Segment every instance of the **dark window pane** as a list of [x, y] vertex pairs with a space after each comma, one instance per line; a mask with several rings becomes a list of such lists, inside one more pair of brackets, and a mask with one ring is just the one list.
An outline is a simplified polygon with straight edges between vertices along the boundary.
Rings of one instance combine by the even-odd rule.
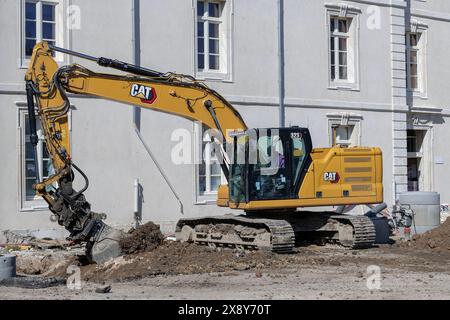
[[213, 23], [209, 23], [209, 37], [215, 38], [219, 38], [219, 24]]
[[201, 192], [205, 192], [206, 190], [206, 178], [205, 176], [201, 176], [200, 178], [199, 176], [199, 191]]
[[220, 7], [219, 3], [209, 3], [209, 16], [212, 17], [220, 17]]
[[25, 52], [26, 56], [31, 56], [32, 54], [33, 49], [36, 43], [36, 40], [30, 39], [26, 39]]
[[27, 179], [26, 182], [26, 198], [27, 200], [31, 200], [35, 197], [36, 193], [34, 189], [32, 187], [35, 182], [35, 180], [33, 179]]
[[[34, 159], [34, 149], [32, 144], [30, 143], [32, 142], [26, 142], [25, 145], [25, 158], [28, 159]], [[27, 126], [29, 125], [27, 124], [26, 124]]]
[[331, 51], [331, 65], [335, 65], [335, 51]]
[[203, 16], [204, 14], [204, 2], [202, 1], [198, 1], [197, 4], [197, 12], [198, 16]]
[[198, 53], [204, 53], [204, 38], [200, 38], [202, 37], [198, 38], [198, 43], [197, 45]]
[[331, 50], [335, 50], [335, 39], [336, 38], [332, 37], [330, 39], [330, 46]]
[[411, 88], [413, 89], [417, 89], [418, 87], [418, 80], [417, 76], [412, 76], [411, 79]]
[[339, 32], [346, 33], [348, 32], [348, 28], [349, 22], [348, 20], [340, 19], [338, 23], [338, 28]]
[[335, 65], [331, 66], [331, 79], [334, 80], [335, 80], [335, 66], [333, 66]]
[[27, 161], [26, 162], [26, 178], [31, 178], [35, 179], [36, 177], [36, 173], [35, 164], [34, 160], [29, 160]]
[[347, 80], [347, 68], [345, 67], [339, 67], [339, 78], [342, 80]]
[[204, 23], [202, 22], [198, 22], [197, 25], [197, 32], [198, 36], [204, 36]]
[[411, 64], [410, 67], [410, 74], [413, 76], [417, 76], [418, 72], [417, 71], [417, 64]]
[[335, 31], [335, 18], [331, 18], [330, 23], [330, 31], [333, 32]]
[[26, 23], [26, 37], [29, 38], [36, 38], [36, 23], [35, 21], [31, 21], [27, 20]]
[[26, 140], [28, 137], [28, 142], [29, 140], [29, 136], [30, 134], [28, 122], [28, 115], [25, 115], [25, 130]]
[[42, 9], [42, 19], [46, 21], [55, 21], [55, 6], [51, 5], [43, 4]]
[[417, 51], [411, 51], [410, 54], [410, 62], [413, 63], [417, 63]]
[[209, 69], [214, 70], [219, 70], [219, 56], [215, 55], [210, 55], [209, 58]]
[[219, 175], [219, 177], [214, 176], [212, 177], [211, 178], [211, 191], [217, 191], [221, 183], [221, 179]]
[[43, 144], [43, 157], [44, 159], [48, 159], [50, 158], [46, 145], [45, 141]]
[[343, 66], [346, 66], [347, 64], [347, 54], [342, 52], [340, 52], [339, 55], [339, 64]]
[[221, 167], [217, 160], [211, 165], [211, 175], [219, 176], [220, 178], [221, 174]]
[[218, 54], [219, 52], [219, 41], [217, 40], [209, 40], [209, 51], [210, 53], [214, 53]]
[[204, 69], [205, 63], [205, 58], [204, 54], [198, 54], [198, 69]]
[[345, 38], [339, 38], [339, 50], [342, 51], [347, 51], [347, 39]]
[[202, 164], [199, 165], [199, 174], [200, 176], [204, 176], [206, 173], [205, 167], [206, 169], [205, 161], [203, 161]]
[[55, 25], [52, 23], [43, 23], [43, 39], [49, 39], [47, 40], [55, 39]]
[[33, 2], [27, 2], [26, 5], [25, 9], [26, 13], [26, 19], [36, 19], [36, 4]]
[[413, 46], [417, 46], [418, 42], [418, 35], [416, 34], [411, 34], [410, 37], [410, 45]]

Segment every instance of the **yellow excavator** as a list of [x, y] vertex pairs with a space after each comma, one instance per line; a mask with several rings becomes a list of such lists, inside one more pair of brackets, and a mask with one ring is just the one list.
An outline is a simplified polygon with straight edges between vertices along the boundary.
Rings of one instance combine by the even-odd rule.
[[[171, 114], [200, 122], [217, 133], [212, 136], [212, 142], [228, 184], [219, 187], [217, 202], [219, 206], [241, 210], [229, 215], [180, 219], [175, 227], [178, 240], [208, 245], [252, 249], [268, 248], [276, 252], [291, 252], [297, 241], [333, 242], [350, 248], [364, 248], [372, 246], [375, 240], [375, 226], [367, 216], [346, 215], [339, 211], [306, 211], [299, 208], [378, 204], [383, 202], [382, 167], [382, 153], [379, 148], [361, 147], [344, 148], [340, 147], [313, 149], [309, 129], [297, 127], [283, 128], [249, 129], [236, 109], [219, 94], [191, 76], [172, 73], [163, 73], [104, 57], [98, 58], [40, 42], [34, 48], [28, 70], [25, 76], [31, 141], [35, 148], [37, 143], [36, 120], [40, 121], [45, 137], [46, 145], [55, 171], [53, 175], [42, 181], [38, 179], [34, 187], [38, 195], [45, 199], [58, 222], [68, 230], [72, 241], [86, 243], [87, 255], [91, 261], [99, 263], [121, 254], [119, 241], [124, 235], [103, 222], [106, 216], [93, 212], [83, 194], [89, 186], [88, 178], [72, 160], [68, 122], [69, 101], [67, 93], [95, 96], [147, 109]], [[77, 64], [59, 67], [54, 59], [56, 51], [96, 62], [99, 66], [124, 71], [123, 75], [97, 73]], [[85, 186], [80, 190], [74, 190], [73, 183], [76, 172], [84, 178]]]

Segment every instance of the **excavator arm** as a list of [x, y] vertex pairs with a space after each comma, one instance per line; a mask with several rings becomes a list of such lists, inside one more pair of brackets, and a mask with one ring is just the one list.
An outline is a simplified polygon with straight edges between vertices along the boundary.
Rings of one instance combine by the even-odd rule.
[[[71, 108], [67, 93], [95, 96], [157, 111], [168, 113], [201, 122], [207, 127], [218, 130], [225, 139], [231, 142], [230, 132], [246, 130], [246, 126], [239, 114], [226, 100], [217, 93], [191, 77], [172, 73], [162, 73], [106, 58], [97, 58], [60, 48], [50, 46], [44, 41], [35, 46], [27, 73], [25, 77], [30, 125], [31, 141], [36, 151], [37, 140], [35, 111], [41, 124], [45, 137], [46, 145], [55, 170], [55, 174], [43, 181], [38, 177], [34, 187], [38, 195], [44, 198], [50, 209], [56, 216], [59, 224], [64, 226], [70, 233], [70, 239], [77, 242], [87, 242], [87, 255], [94, 262], [101, 262], [112, 256], [120, 255], [120, 247], [117, 240], [122, 236], [119, 231], [112, 229], [103, 222], [104, 215], [93, 212], [83, 194], [89, 186], [88, 177], [76, 166], [71, 157], [71, 147], [68, 123], [68, 112]], [[53, 57], [55, 50], [94, 61], [101, 66], [116, 69], [130, 74], [120, 75], [97, 73], [75, 64], [59, 68]], [[78, 172], [85, 180], [85, 186], [79, 191], [73, 189], [74, 172]], [[226, 173], [228, 168], [225, 162], [221, 167]]]

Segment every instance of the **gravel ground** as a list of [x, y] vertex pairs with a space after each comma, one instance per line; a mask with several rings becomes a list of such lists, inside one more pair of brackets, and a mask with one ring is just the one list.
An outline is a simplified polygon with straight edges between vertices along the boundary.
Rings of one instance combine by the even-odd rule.
[[[242, 263], [238, 260], [234, 269], [218, 272], [209, 272], [199, 273], [195, 270], [186, 274], [162, 274], [127, 280], [111, 280], [101, 283], [90, 281], [83, 281], [80, 290], [71, 290], [64, 286], [42, 289], [26, 289], [0, 286], [0, 299], [409, 299], [450, 299], [450, 261], [444, 254], [435, 255], [427, 251], [390, 247], [359, 251], [342, 250], [326, 247], [313, 247], [311, 248], [299, 248], [297, 254], [286, 256], [269, 256], [269, 262], [260, 267], [239, 271]], [[375, 276], [366, 269], [373, 265], [380, 267], [380, 288], [368, 289], [367, 284], [377, 284], [371, 280]], [[97, 288], [111, 284], [111, 291], [107, 293], [97, 293]]]
[[0, 288], [0, 299], [409, 299], [450, 299], [450, 275], [441, 273], [416, 272], [387, 268], [382, 268], [381, 290], [369, 290], [366, 285], [367, 280], [365, 275], [360, 275], [366, 271], [356, 267], [347, 266], [336, 269], [332, 267], [314, 268], [304, 268], [300, 270], [281, 270], [275, 274], [271, 273], [256, 274], [252, 272], [243, 272], [164, 276], [160, 276], [112, 284], [111, 293], [95, 293], [99, 285], [94, 283], [83, 283], [81, 290], [70, 290], [64, 286], [42, 289]]

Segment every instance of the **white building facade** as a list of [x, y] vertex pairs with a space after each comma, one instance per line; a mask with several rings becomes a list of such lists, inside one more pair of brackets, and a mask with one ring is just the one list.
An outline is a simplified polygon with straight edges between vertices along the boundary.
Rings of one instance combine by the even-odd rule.
[[[385, 201], [391, 206], [400, 192], [417, 190], [440, 192], [442, 204], [450, 202], [449, 176], [450, 172], [450, 153], [447, 143], [450, 136], [450, 99], [447, 86], [450, 79], [450, 61], [446, 56], [450, 43], [450, 2], [445, 0], [284, 0], [284, 45], [286, 125], [309, 127], [315, 147], [326, 147], [337, 144], [345, 146], [379, 146], [383, 149]], [[223, 95], [239, 110], [249, 127], [278, 127], [278, 77], [277, 0], [140, 0], [139, 5], [139, 34], [134, 35], [134, 0], [0, 0], [0, 34], [2, 39], [0, 85], [1, 162], [0, 173], [0, 229], [34, 229], [57, 228], [44, 202], [34, 196], [31, 186], [36, 176], [45, 177], [49, 174], [49, 160], [42, 137], [38, 147], [38, 173], [33, 170], [28, 133], [25, 89], [23, 80], [32, 48], [36, 41], [46, 40], [58, 46], [96, 56], [103, 56], [131, 62], [135, 59], [133, 44], [139, 41], [141, 65], [162, 72], [171, 71], [193, 75]], [[94, 211], [108, 213], [108, 223], [121, 226], [134, 224], [135, 198], [134, 179], [139, 178], [142, 198], [142, 220], [160, 222], [164, 231], [171, 231], [179, 217], [220, 214], [230, 211], [215, 206], [217, 186], [225, 181], [213, 157], [206, 156], [202, 165], [172, 163], [172, 151], [180, 138], [179, 131], [192, 133], [190, 142], [192, 155], [208, 149], [209, 145], [200, 138], [201, 125], [174, 116], [143, 110], [140, 115], [141, 140], [135, 130], [132, 107], [92, 97], [71, 96], [70, 122], [73, 159], [90, 178], [90, 187], [85, 194]], [[56, 58], [60, 64], [79, 63], [95, 71], [108, 72], [91, 63], [57, 53]]]

